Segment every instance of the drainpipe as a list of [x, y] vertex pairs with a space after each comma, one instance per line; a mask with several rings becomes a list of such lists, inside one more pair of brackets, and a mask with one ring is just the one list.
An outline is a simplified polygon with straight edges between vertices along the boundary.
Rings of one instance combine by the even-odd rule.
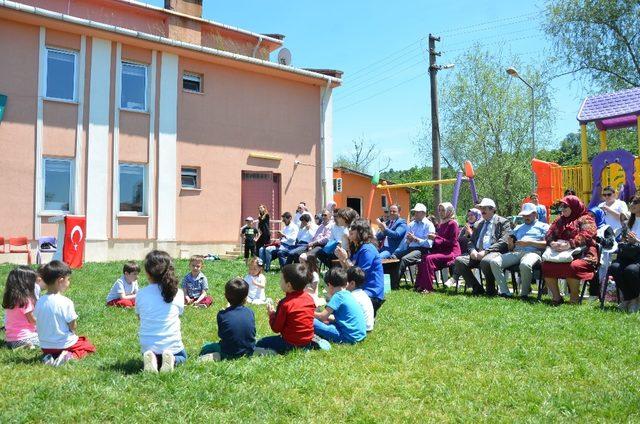
[[320, 150], [321, 172], [321, 194], [322, 202], [321, 207], [324, 208], [329, 199], [327, 199], [327, 168], [325, 136], [325, 128], [326, 110], [328, 106], [327, 99], [331, 89], [331, 83], [328, 79], [327, 85], [323, 92], [321, 99], [321, 115]]
[[259, 47], [262, 41], [263, 41], [263, 37], [261, 36], [259, 36], [258, 42], [254, 48], [252, 55], [252, 57], [254, 57], [255, 59]]

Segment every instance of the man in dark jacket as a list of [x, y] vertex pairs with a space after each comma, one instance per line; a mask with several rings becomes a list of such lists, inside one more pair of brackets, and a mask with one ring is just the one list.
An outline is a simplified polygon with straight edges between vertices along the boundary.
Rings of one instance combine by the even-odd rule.
[[376, 223], [380, 229], [377, 233], [376, 237], [380, 244], [380, 259], [388, 259], [398, 247], [406, 235], [407, 229], [407, 222], [399, 216], [400, 210], [400, 205], [394, 204], [389, 207], [389, 217], [387, 221], [383, 223], [380, 219], [376, 219]]
[[492, 258], [508, 251], [507, 237], [510, 231], [510, 225], [508, 220], [496, 214], [496, 206], [494, 200], [487, 198], [483, 198], [478, 206], [482, 213], [482, 221], [478, 223], [476, 228], [470, 240], [470, 254], [456, 258], [455, 263], [455, 273], [462, 276], [473, 289], [473, 294], [484, 294], [485, 290], [475, 277], [472, 271], [473, 268], [480, 268], [486, 280], [486, 294], [491, 295], [496, 295], [495, 278], [491, 270], [490, 262]]

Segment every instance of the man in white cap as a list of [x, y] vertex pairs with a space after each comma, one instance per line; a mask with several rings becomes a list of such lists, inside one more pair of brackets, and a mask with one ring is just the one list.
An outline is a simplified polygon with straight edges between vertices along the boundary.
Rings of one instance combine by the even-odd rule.
[[506, 239], [510, 229], [509, 221], [496, 214], [496, 206], [494, 200], [484, 197], [477, 206], [481, 211], [483, 220], [479, 223], [470, 240], [470, 254], [456, 258], [454, 273], [462, 276], [473, 289], [473, 294], [484, 294], [485, 290], [473, 274], [472, 269], [479, 267], [485, 277], [487, 287], [486, 294], [491, 295], [496, 295], [495, 279], [490, 267], [490, 260], [506, 252], [508, 248]]
[[509, 252], [494, 256], [489, 259], [491, 270], [498, 285], [499, 295], [505, 297], [511, 297], [503, 269], [519, 264], [521, 281], [520, 290], [520, 296], [525, 299], [530, 295], [533, 278], [533, 266], [541, 260], [541, 255], [546, 246], [545, 236], [549, 228], [549, 225], [537, 219], [537, 206], [532, 203], [524, 203], [519, 214], [524, 219], [524, 223], [517, 226], [507, 237], [507, 243]]
[[393, 253], [390, 258], [396, 258], [401, 261], [390, 268], [390, 279], [392, 289], [398, 289], [401, 276], [405, 273], [407, 266], [415, 265], [419, 263], [423, 254], [427, 252], [432, 245], [433, 241], [427, 236], [431, 233], [435, 233], [435, 227], [433, 223], [426, 218], [427, 209], [425, 205], [421, 203], [417, 203], [412, 210], [414, 213], [414, 219], [408, 225], [407, 231], [404, 239]]

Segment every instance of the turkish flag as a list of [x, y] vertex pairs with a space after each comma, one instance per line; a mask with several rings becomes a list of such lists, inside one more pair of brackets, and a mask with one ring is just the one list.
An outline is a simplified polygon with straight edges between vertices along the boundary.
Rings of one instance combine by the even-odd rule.
[[72, 268], [77, 269], [82, 267], [83, 263], [83, 258], [85, 246], [86, 220], [86, 216], [65, 215], [65, 231], [63, 251], [63, 261]]

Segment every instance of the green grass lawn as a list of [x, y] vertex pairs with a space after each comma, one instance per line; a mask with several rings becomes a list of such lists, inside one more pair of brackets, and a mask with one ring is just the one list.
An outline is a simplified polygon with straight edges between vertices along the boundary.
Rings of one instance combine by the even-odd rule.
[[[542, 303], [439, 293], [423, 297], [405, 289], [390, 294], [379, 314], [375, 330], [357, 346], [334, 346], [331, 351], [295, 352], [285, 356], [253, 358], [217, 363], [199, 363], [195, 359], [203, 342], [217, 341], [216, 312], [225, 305], [222, 286], [228, 278], [246, 273], [242, 261], [207, 262], [205, 270], [214, 298], [214, 306], [207, 310], [187, 308], [182, 320], [182, 335], [190, 359], [172, 374], [143, 374], [137, 334], [138, 323], [134, 311], [105, 307], [104, 300], [114, 280], [120, 275], [121, 263], [90, 264], [73, 273], [67, 294], [76, 304], [79, 334], [88, 336], [98, 349], [96, 354], [56, 369], [41, 364], [39, 351], [14, 351], [0, 348], [0, 422], [156, 421], [235, 422], [246, 421], [287, 422], [300, 418], [300, 422], [459, 421], [539, 422], [544, 421], [640, 421], [640, 315], [625, 315], [612, 308], [601, 312], [595, 303], [554, 308]], [[258, 337], [271, 335], [264, 307], [255, 307]], [[282, 297], [278, 284], [279, 274], [269, 273], [267, 291], [273, 299]], [[187, 261], [177, 261], [178, 275], [187, 273]], [[0, 269], [1, 287], [11, 267], [4, 264]]]

